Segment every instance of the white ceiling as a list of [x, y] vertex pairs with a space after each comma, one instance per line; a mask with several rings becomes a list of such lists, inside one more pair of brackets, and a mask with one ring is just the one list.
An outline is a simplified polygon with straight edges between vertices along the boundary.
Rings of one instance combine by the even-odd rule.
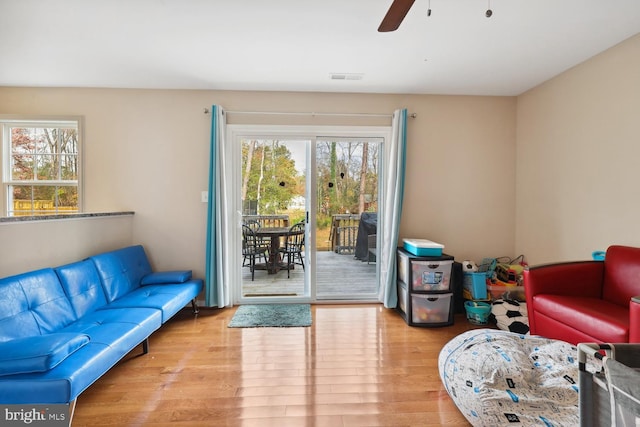
[[[640, 32], [640, 0], [432, 0], [432, 16], [425, 16], [429, 0], [417, 0], [397, 32], [377, 33], [377, 29], [392, 0], [0, 0], [0, 86], [102, 87], [396, 93], [492, 95], [517, 95]], [[331, 80], [331, 73], [363, 74], [362, 80]], [[490, 1], [493, 17], [484, 17]]]

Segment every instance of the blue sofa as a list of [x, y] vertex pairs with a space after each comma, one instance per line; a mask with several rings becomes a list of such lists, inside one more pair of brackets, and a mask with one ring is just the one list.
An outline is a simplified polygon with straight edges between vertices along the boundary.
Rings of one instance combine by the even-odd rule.
[[126, 355], [142, 343], [142, 353], [148, 353], [148, 337], [191, 301], [195, 314], [198, 310], [195, 301], [203, 286], [202, 279], [192, 279], [190, 271], [153, 272], [143, 247], [138, 245], [96, 255], [84, 260], [55, 268], [48, 268], [0, 279], [0, 404], [57, 404], [74, 403], [79, 395]]

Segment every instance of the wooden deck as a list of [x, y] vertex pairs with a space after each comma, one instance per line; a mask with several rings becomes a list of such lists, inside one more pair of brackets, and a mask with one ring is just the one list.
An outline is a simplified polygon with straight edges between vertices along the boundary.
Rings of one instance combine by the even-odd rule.
[[[356, 259], [353, 254], [340, 254], [329, 251], [324, 251], [316, 253], [316, 293], [318, 299], [345, 300], [370, 300], [377, 294], [378, 286], [376, 275], [376, 265], [373, 261], [369, 264]], [[278, 296], [304, 296], [304, 272], [300, 266], [296, 265], [294, 270], [290, 272], [291, 277], [287, 279], [287, 270], [282, 270], [275, 274], [269, 274], [265, 271], [255, 270], [255, 281], [251, 281], [251, 274], [248, 267], [243, 267], [243, 296], [247, 297]]]

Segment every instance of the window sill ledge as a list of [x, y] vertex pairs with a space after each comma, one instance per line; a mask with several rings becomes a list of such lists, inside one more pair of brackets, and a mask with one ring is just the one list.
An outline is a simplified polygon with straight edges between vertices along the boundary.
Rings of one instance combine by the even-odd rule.
[[112, 216], [125, 216], [134, 215], [134, 211], [124, 211], [120, 212], [87, 213], [61, 214], [42, 215], [32, 216], [0, 217], [0, 224], [5, 223], [12, 223], [33, 222], [40, 221], [61, 220], [85, 218], [107, 217]]

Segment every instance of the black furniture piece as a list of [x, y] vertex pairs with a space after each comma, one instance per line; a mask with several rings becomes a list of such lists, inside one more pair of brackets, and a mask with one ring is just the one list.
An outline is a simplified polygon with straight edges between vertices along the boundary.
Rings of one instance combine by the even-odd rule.
[[453, 294], [454, 302], [454, 313], [458, 314], [462, 313], [463, 314], [465, 313], [463, 293], [463, 274], [462, 263], [454, 261], [452, 268], [451, 275], [451, 285]]
[[377, 247], [377, 234], [369, 234], [368, 237], [368, 256], [367, 263], [369, 264], [373, 257], [374, 264], [377, 260], [377, 254], [378, 256]]
[[377, 234], [377, 212], [363, 212], [361, 215], [358, 227], [358, 231], [356, 241], [355, 258], [360, 260], [369, 262], [369, 236]]
[[286, 256], [286, 266], [288, 279], [290, 277], [290, 271], [296, 263], [301, 265], [303, 269], [305, 268], [302, 253], [304, 245], [305, 229], [304, 222], [299, 222], [291, 227], [287, 235], [284, 247], [279, 248], [279, 252]]

